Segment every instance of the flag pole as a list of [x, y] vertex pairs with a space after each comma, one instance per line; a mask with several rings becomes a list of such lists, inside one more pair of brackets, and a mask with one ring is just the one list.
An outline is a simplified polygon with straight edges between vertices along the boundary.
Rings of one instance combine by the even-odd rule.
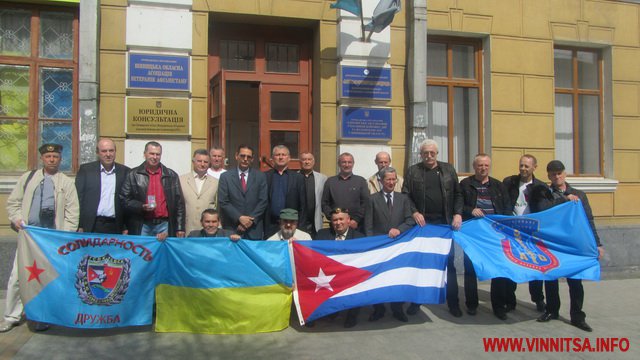
[[292, 295], [296, 310], [300, 325], [303, 326], [305, 325], [305, 320], [302, 314], [302, 310], [300, 304], [298, 291], [297, 286], [296, 269], [295, 264], [295, 260], [293, 248], [293, 241], [288, 241], [289, 258], [290, 260], [292, 272], [293, 288]]
[[362, 42], [367, 42], [367, 39], [365, 39], [365, 28], [363, 18], [363, 9], [362, 0], [359, 0], [360, 10], [361, 29], [361, 36]]

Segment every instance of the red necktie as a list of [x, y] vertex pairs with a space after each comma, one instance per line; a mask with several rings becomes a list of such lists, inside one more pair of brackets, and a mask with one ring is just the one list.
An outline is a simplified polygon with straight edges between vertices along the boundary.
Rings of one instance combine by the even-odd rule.
[[243, 192], [246, 192], [247, 188], [247, 186], [245, 178], [245, 173], [243, 172], [240, 174], [241, 178], [241, 185]]

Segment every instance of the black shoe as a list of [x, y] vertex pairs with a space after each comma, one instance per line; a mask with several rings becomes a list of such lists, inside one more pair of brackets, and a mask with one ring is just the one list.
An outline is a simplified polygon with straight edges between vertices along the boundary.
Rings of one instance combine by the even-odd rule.
[[535, 302], [536, 306], [536, 310], [539, 312], [545, 312], [546, 308], [546, 305], [543, 300], [540, 300]]
[[417, 314], [420, 309], [420, 305], [418, 304], [412, 303], [407, 309], [406, 311], [407, 315], [413, 315]]
[[507, 313], [511, 311], [515, 310], [516, 306], [515, 304], [507, 304], [505, 309]]
[[384, 312], [376, 310], [369, 316], [368, 321], [373, 322], [378, 320], [384, 317]]
[[393, 317], [399, 321], [404, 322], [408, 322], [408, 317], [402, 312], [393, 312]]
[[581, 321], [571, 321], [571, 324], [576, 327], [584, 331], [588, 332], [592, 332], [594, 330], [583, 320], [579, 320]]
[[503, 310], [496, 310], [495, 312], [494, 310], [494, 315], [499, 319], [504, 321], [507, 320], [507, 316], [505, 311]]
[[460, 317], [462, 316], [462, 312], [458, 305], [454, 307], [450, 307], [449, 309], [449, 312], [455, 317]]
[[554, 320], [558, 319], [559, 316], [556, 314], [552, 314], [548, 312], [546, 312], [541, 315], [541, 316], [537, 318], [537, 322], [547, 322], [553, 319]]
[[37, 332], [41, 332], [45, 331], [49, 329], [49, 325], [47, 323], [39, 322], [35, 322], [34, 320], [33, 325], [33, 330]]
[[467, 310], [467, 314], [470, 315], [475, 316], [477, 313], [477, 308], [468, 308]]
[[357, 323], [357, 317], [353, 316], [347, 316], [347, 317], [344, 323], [344, 328], [353, 328]]

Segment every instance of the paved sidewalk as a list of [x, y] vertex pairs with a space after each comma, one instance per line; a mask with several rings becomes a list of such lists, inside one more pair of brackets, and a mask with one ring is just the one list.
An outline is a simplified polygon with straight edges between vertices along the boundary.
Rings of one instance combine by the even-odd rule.
[[[24, 324], [0, 336], [0, 359], [144, 359], [332, 359], [533, 359], [583, 359], [640, 359], [640, 311], [639, 300], [640, 278], [585, 283], [585, 309], [588, 322], [595, 330], [590, 334], [568, 324], [568, 289], [565, 282], [560, 285], [562, 298], [561, 319], [547, 323], [538, 323], [534, 320], [539, 314], [529, 299], [527, 284], [519, 285], [517, 293], [519, 302], [516, 311], [508, 314], [509, 318], [505, 323], [492, 316], [489, 301], [489, 282], [479, 283], [481, 305], [476, 316], [451, 317], [444, 305], [422, 307], [422, 312], [411, 318], [409, 323], [403, 324], [392, 318], [388, 312], [386, 317], [373, 324], [367, 321], [371, 309], [364, 309], [355, 328], [347, 330], [342, 327], [343, 316], [332, 320], [318, 320], [314, 328], [300, 328], [293, 314], [291, 327], [281, 332], [249, 335], [232, 335], [166, 334], [153, 332], [151, 327], [91, 331], [53, 327], [48, 332], [33, 334]], [[627, 338], [630, 344], [627, 352], [588, 353], [580, 352], [538, 352], [534, 355], [527, 352], [490, 353], [484, 350], [483, 339], [491, 337], [507, 338], [520, 338], [524, 341], [538, 341], [542, 338], [579, 338], [581, 345], [587, 337], [594, 347], [597, 338]], [[4, 299], [0, 305], [4, 308]]]

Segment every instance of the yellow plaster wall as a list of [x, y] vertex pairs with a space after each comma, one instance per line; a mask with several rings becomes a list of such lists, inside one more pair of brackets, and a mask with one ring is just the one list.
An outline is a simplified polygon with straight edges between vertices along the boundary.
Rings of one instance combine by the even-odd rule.
[[112, 94], [102, 93], [100, 97], [99, 120], [100, 118], [100, 135], [106, 137], [115, 138], [120, 137], [124, 137], [125, 129], [125, 99], [123, 94]]
[[485, 55], [490, 55], [490, 64], [485, 64], [490, 74], [490, 94], [487, 124], [491, 127], [485, 130], [491, 134], [490, 152], [493, 158], [493, 176], [499, 178], [517, 173], [518, 158], [525, 153], [535, 154], [543, 171], [544, 165], [555, 157], [554, 144], [554, 83], [553, 46], [557, 44], [602, 48], [604, 54], [611, 54], [604, 68], [611, 68], [612, 75], [604, 90], [611, 89], [612, 104], [605, 104], [614, 117], [606, 120], [613, 125], [613, 178], [621, 181], [616, 193], [590, 193], [597, 217], [606, 218], [618, 216], [640, 216], [640, 195], [640, 142], [637, 138], [640, 133], [640, 5], [621, 1], [591, 0], [436, 0], [428, 2], [428, 31], [453, 36], [486, 38], [490, 48], [485, 50]]
[[631, 216], [638, 215], [639, 202], [640, 196], [640, 184], [623, 184], [625, 183], [619, 185], [617, 190], [614, 195], [615, 196], [614, 203], [614, 214], [617, 216]]

